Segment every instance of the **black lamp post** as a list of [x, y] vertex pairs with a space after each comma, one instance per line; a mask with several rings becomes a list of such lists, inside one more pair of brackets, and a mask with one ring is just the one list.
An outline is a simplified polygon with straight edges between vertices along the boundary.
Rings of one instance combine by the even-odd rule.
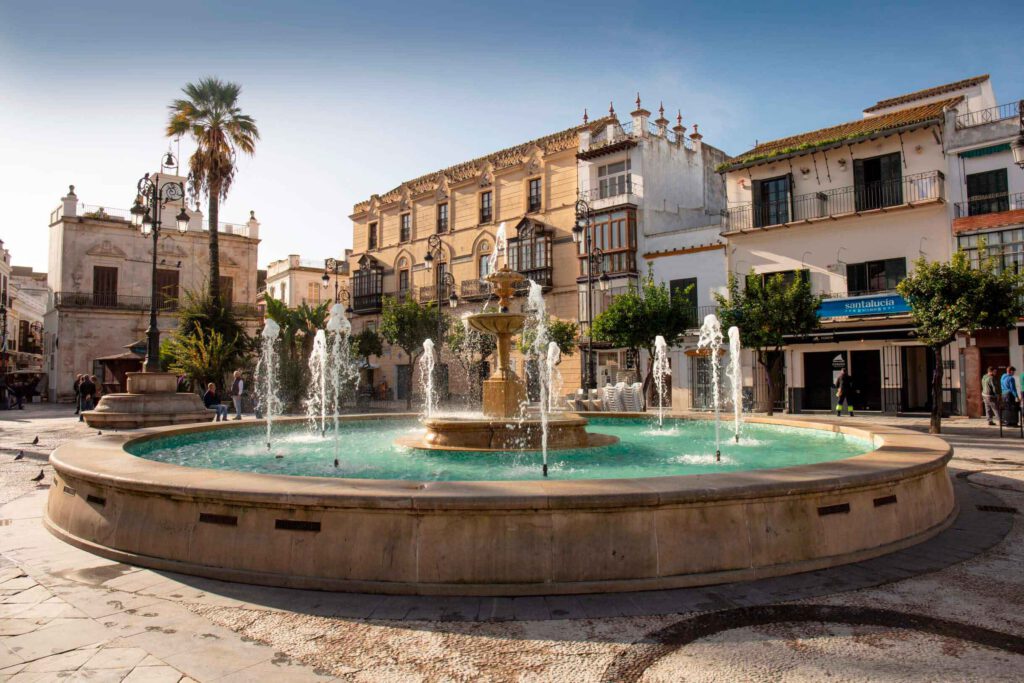
[[2, 373], [2, 384], [6, 385], [6, 377], [8, 369], [7, 349], [8, 349], [7, 337], [8, 333], [8, 313], [6, 303], [7, 293], [6, 290], [1, 293], [5, 301], [0, 302], [0, 373]]
[[351, 305], [351, 296], [349, 290], [345, 287], [340, 285], [339, 280], [339, 274], [342, 269], [342, 261], [333, 257], [325, 260], [325, 271], [321, 278], [325, 289], [329, 287], [332, 274], [334, 278], [334, 303], [339, 303], [344, 302], [347, 306], [344, 313], [349, 317], [355, 312]]
[[[162, 213], [167, 204], [183, 200], [185, 194], [183, 184], [177, 181], [162, 182], [158, 179], [153, 179], [148, 172], [137, 183], [137, 196], [130, 212], [132, 226], [138, 228], [144, 237], [152, 236], [151, 293], [150, 320], [147, 332], [147, 354], [143, 368], [145, 372], [159, 372], [159, 350], [160, 338], [157, 320], [158, 289], [157, 284], [157, 247], [162, 225]], [[175, 217], [175, 222], [178, 232], [184, 235], [188, 230], [189, 217], [182, 202], [182, 209]], [[162, 162], [162, 168], [174, 168], [178, 163], [169, 151]]]
[[594, 274], [595, 270], [601, 274], [596, 278], [602, 292], [606, 292], [610, 286], [610, 278], [603, 268], [604, 254], [602, 249], [594, 245], [591, 227], [591, 208], [585, 199], [581, 198], [576, 201], [576, 222], [572, 230], [573, 242], [582, 246], [581, 255], [585, 257], [586, 271], [587, 334], [588, 338], [585, 353], [585, 370], [582, 374], [582, 388], [596, 388], [596, 359], [592, 347], [593, 295]]
[[1018, 103], [1019, 126], [1020, 134], [1017, 139], [1011, 142], [1011, 150], [1013, 155], [1014, 161], [1020, 168], [1024, 169], [1024, 100], [1020, 100]]
[[[438, 307], [438, 335], [437, 343], [442, 344], [442, 317], [440, 311], [442, 293], [446, 288], [449, 292], [448, 303], [451, 308], [457, 308], [459, 301], [455, 289], [456, 282], [452, 273], [447, 271], [436, 277], [436, 289], [435, 293]], [[437, 235], [429, 235], [427, 242], [427, 252], [424, 258], [424, 264], [427, 271], [432, 271], [435, 258], [443, 255], [442, 247], [443, 243]]]

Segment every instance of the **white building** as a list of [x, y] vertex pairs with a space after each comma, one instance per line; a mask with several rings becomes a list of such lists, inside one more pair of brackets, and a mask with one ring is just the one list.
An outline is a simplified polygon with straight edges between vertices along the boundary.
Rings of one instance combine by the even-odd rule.
[[333, 301], [335, 280], [347, 292], [349, 266], [348, 259], [352, 249], [347, 249], [344, 256], [338, 259], [339, 271], [336, 278], [333, 272], [329, 276], [328, 286], [324, 287], [323, 277], [326, 267], [326, 259], [310, 259], [295, 255], [270, 262], [267, 268], [266, 291], [270, 296], [283, 302], [289, 307], [294, 307], [304, 304], [315, 306], [328, 301]]
[[[884, 100], [865, 109], [861, 119], [764, 143], [732, 159], [724, 169], [729, 203], [724, 235], [728, 240], [728, 267], [733, 273], [808, 278], [814, 292], [827, 296], [821, 309], [822, 329], [807, 337], [790, 339], [783, 351], [783, 391], [775, 408], [795, 412], [832, 409], [835, 400], [831, 382], [840, 368], [846, 367], [855, 379], [857, 408], [892, 413], [923, 412], [931, 409], [930, 378], [937, 361], [915, 338], [907, 304], [894, 290], [920, 256], [932, 262], [949, 260], [953, 246], [949, 230], [951, 183], [945, 151], [950, 139], [949, 123], [957, 110], [977, 112], [995, 104], [987, 77], [977, 77]], [[956, 412], [960, 405], [960, 358], [952, 344], [941, 357], [945, 409]], [[759, 408], [766, 407], [765, 372], [748, 357], [745, 381]]]
[[[584, 244], [580, 243], [579, 318], [585, 339], [591, 318], [603, 311], [612, 296], [638, 284], [650, 264], [656, 281], [667, 283], [674, 295], [687, 297], [695, 328], [702, 311], [713, 305], [713, 294], [725, 285], [724, 240], [720, 237], [722, 216], [726, 205], [725, 184], [715, 169], [729, 158], [724, 152], [703, 142], [696, 125], [688, 138], [680, 114], [672, 128], [661, 105], [658, 118], [652, 121], [638, 98], [630, 121], [621, 125], [611, 109], [609, 123], [595, 134], [585, 130], [579, 135], [578, 172], [580, 194], [590, 206], [593, 245], [604, 252], [601, 271], [609, 276], [608, 293], [595, 292], [588, 311]], [[617, 381], [625, 372], [636, 370], [636, 362], [624, 349], [603, 349], [595, 342], [597, 385]], [[676, 390], [687, 392], [685, 346], [672, 351]]]
[[[144, 341], [148, 327], [152, 285], [152, 238], [144, 237], [130, 224], [128, 210], [82, 205], [72, 187], [50, 216], [48, 285], [53, 293], [45, 318], [46, 354], [50, 401], [67, 400], [73, 396], [73, 383], [76, 373], [96, 374], [106, 391], [122, 390], [124, 371], [138, 369], [145, 353]], [[165, 223], [157, 248], [158, 324], [163, 339], [175, 330], [178, 299], [187, 293], [204, 291], [208, 282], [209, 260], [207, 223], [200, 211], [189, 211], [188, 231], [181, 235], [174, 227], [173, 217], [181, 208], [180, 201], [164, 207]], [[254, 333], [260, 319], [255, 306], [259, 223], [251, 211], [247, 224], [219, 224], [221, 293], [248, 329]], [[155, 180], [185, 182], [186, 178], [156, 173]], [[133, 196], [129, 188], [125, 203]]]

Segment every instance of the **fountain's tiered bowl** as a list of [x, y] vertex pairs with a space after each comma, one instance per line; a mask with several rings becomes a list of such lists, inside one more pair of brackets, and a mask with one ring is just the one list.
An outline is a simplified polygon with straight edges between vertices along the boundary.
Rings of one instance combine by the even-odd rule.
[[479, 451], [561, 449], [608, 445], [618, 441], [617, 437], [586, 432], [587, 420], [574, 413], [555, 412], [545, 417], [536, 412], [527, 412], [527, 393], [523, 382], [510, 367], [509, 358], [512, 336], [523, 331], [526, 315], [509, 312], [509, 306], [517, 285], [524, 280], [522, 275], [511, 270], [506, 266], [487, 277], [499, 300], [499, 311], [468, 315], [468, 324], [477, 331], [496, 337], [496, 369], [483, 384], [483, 409], [481, 415], [461, 416], [428, 416], [422, 420], [427, 432], [422, 436], [401, 439], [401, 444], [419, 448]]

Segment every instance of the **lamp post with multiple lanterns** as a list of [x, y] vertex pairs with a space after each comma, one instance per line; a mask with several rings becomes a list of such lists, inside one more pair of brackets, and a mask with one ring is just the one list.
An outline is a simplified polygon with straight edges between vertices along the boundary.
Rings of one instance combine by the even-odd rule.
[[351, 296], [348, 288], [340, 285], [339, 280], [339, 274], [342, 268], [342, 261], [333, 257], [325, 260], [325, 271], [321, 278], [325, 289], [329, 287], [332, 275], [334, 279], [334, 303], [339, 303], [344, 302], [347, 306], [345, 310], [345, 314], [350, 317], [354, 311], [351, 305]]
[[[448, 303], [451, 308], [456, 308], [459, 302], [455, 290], [455, 280], [453, 274], [446, 271], [436, 277], [435, 291], [438, 309], [438, 322], [437, 343], [442, 344], [442, 324], [443, 318], [440, 311], [442, 291], [449, 289]], [[442, 247], [443, 243], [437, 235], [429, 235], [427, 243], [427, 252], [424, 258], [425, 269], [430, 273], [433, 269], [433, 261], [443, 255]]]
[[595, 270], [600, 274], [596, 279], [601, 292], [607, 292], [610, 286], [610, 278], [604, 270], [604, 253], [602, 249], [594, 245], [593, 234], [591, 227], [591, 208], [585, 199], [581, 198], [576, 201], [576, 222], [572, 230], [573, 241], [581, 248], [579, 254], [585, 258], [587, 321], [587, 342], [585, 352], [584, 372], [582, 374], [582, 388], [596, 388], [596, 358], [593, 352], [592, 326], [593, 318], [593, 288]]
[[[158, 288], [157, 283], [157, 246], [162, 227], [162, 213], [169, 203], [182, 201], [181, 209], [175, 217], [175, 224], [179, 233], [184, 235], [188, 230], [189, 216], [185, 209], [183, 200], [185, 195], [183, 183], [176, 181], [162, 181], [160, 177], [152, 178], [148, 172], [138, 181], [136, 199], [130, 211], [132, 226], [138, 228], [144, 237], [152, 236], [151, 293], [150, 320], [147, 332], [147, 355], [143, 366], [144, 372], [159, 372], [159, 350], [160, 338], [157, 320]], [[173, 155], [168, 152], [161, 165], [164, 169], [176, 167], [177, 163]]]

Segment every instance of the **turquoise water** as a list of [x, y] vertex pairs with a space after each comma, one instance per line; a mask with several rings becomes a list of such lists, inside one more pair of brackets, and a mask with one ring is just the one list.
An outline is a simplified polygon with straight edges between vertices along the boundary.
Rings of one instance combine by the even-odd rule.
[[[270, 474], [377, 479], [439, 481], [542, 479], [540, 453], [426, 451], [394, 445], [394, 440], [423, 430], [415, 420], [367, 420], [342, 423], [338, 439], [309, 432], [303, 424], [275, 427], [272, 448], [267, 451], [264, 429], [254, 426], [171, 436], [130, 445], [129, 452], [145, 459], [193, 467]], [[740, 443], [733, 443], [730, 432], [723, 423], [722, 460], [715, 463], [714, 426], [710, 420], [667, 420], [661, 430], [648, 418], [591, 418], [588, 431], [619, 436], [620, 442], [610, 446], [549, 452], [549, 477], [553, 479], [597, 479], [649, 477], [775, 468], [848, 458], [874, 449], [869, 441], [825, 431], [755, 424], [745, 425]]]

